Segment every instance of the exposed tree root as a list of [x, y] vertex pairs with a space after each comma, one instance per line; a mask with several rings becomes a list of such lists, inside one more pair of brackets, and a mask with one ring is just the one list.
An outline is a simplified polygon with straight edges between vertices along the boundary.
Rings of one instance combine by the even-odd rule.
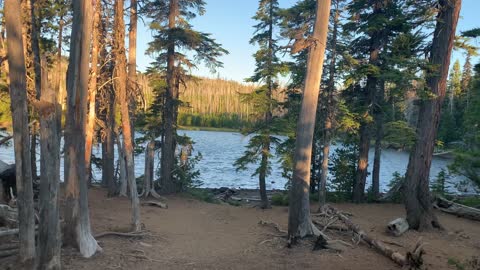
[[260, 220], [258, 224], [264, 226], [272, 227], [273, 228], [278, 232], [282, 234], [283, 234], [287, 235], [287, 231], [281, 229], [279, 225], [273, 222], [269, 221]]
[[108, 232], [103, 232], [96, 235], [95, 236], [96, 239], [108, 236], [112, 236], [127, 237], [143, 237], [148, 235], [148, 233], [140, 231], [141, 232], [136, 232], [124, 233], [120, 232], [106, 231]]

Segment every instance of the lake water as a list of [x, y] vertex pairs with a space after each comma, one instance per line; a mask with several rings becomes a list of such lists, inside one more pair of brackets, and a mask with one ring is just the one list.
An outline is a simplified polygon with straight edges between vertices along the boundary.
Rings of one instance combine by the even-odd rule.
[[[203, 159], [196, 165], [201, 174], [200, 177], [204, 187], [215, 188], [221, 187], [258, 189], [258, 177], [252, 177], [256, 166], [251, 166], [245, 171], [236, 172], [233, 162], [242, 155], [250, 138], [239, 133], [231, 132], [191, 131], [185, 131], [181, 130], [177, 133], [181, 135], [185, 134], [191, 137], [195, 141], [194, 150], [201, 152]], [[381, 190], [386, 190], [389, 182], [392, 178], [392, 174], [397, 171], [403, 175], [406, 170], [408, 159], [408, 153], [388, 149], [382, 151], [381, 162]], [[281, 175], [281, 170], [278, 160], [275, 160], [272, 169], [272, 173], [267, 179], [267, 189], [284, 189], [286, 181]], [[432, 162], [431, 175], [433, 179], [442, 169], [446, 169], [451, 162], [451, 160], [434, 157]], [[0, 159], [8, 163], [14, 163], [13, 145], [6, 147], [0, 147]], [[141, 176], [144, 171], [144, 156], [140, 155], [135, 157], [136, 176]], [[95, 168], [94, 171], [94, 179], [101, 180], [101, 171]], [[373, 149], [370, 150], [369, 172], [371, 172], [373, 163]], [[100, 158], [101, 155], [101, 148], [94, 148], [93, 153]], [[332, 147], [331, 154], [339, 146], [335, 145]], [[61, 165], [61, 174], [63, 179], [63, 159]], [[367, 185], [372, 182], [370, 174]], [[158, 166], [158, 155], [156, 155], [156, 166]], [[453, 182], [459, 181], [459, 178], [450, 180]]]

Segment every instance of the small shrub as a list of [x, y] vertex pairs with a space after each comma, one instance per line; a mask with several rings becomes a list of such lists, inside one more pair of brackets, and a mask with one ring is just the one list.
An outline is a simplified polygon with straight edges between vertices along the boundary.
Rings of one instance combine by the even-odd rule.
[[272, 195], [271, 200], [272, 205], [279, 206], [288, 206], [289, 204], [289, 200], [288, 193], [276, 193]]

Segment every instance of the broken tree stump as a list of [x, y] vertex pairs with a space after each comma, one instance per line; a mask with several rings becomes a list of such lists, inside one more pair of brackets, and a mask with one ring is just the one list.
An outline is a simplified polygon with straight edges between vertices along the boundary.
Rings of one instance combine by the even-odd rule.
[[408, 231], [409, 227], [409, 225], [406, 219], [402, 218], [397, 218], [389, 223], [387, 226], [387, 232], [395, 236], [400, 236], [407, 231]]
[[435, 208], [443, 212], [454, 215], [458, 217], [466, 218], [471, 220], [480, 221], [480, 209], [470, 207], [450, 201], [440, 196], [436, 196], [433, 204]]
[[388, 246], [383, 242], [370, 236], [356, 224], [352, 222], [349, 218], [342, 214], [336, 209], [331, 206], [328, 206], [328, 211], [334, 215], [338, 216], [339, 219], [344, 222], [347, 227], [359, 236], [359, 238], [365, 242], [371, 247], [381, 254], [389, 258], [393, 261], [399, 265], [403, 267], [407, 267], [410, 269], [419, 269], [423, 264], [423, 259], [422, 257], [424, 253], [423, 246], [420, 239], [416, 244], [414, 250], [404, 255]]

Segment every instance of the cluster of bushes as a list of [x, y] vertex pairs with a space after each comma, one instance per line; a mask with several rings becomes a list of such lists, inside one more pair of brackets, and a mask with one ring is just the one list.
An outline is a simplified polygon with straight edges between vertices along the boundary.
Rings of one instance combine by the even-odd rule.
[[212, 114], [184, 113], [180, 112], [178, 118], [177, 124], [181, 126], [209, 127], [216, 128], [224, 128], [239, 129], [244, 128], [251, 125], [253, 123], [250, 121], [242, 118], [237, 114], [221, 113], [223, 114]]

